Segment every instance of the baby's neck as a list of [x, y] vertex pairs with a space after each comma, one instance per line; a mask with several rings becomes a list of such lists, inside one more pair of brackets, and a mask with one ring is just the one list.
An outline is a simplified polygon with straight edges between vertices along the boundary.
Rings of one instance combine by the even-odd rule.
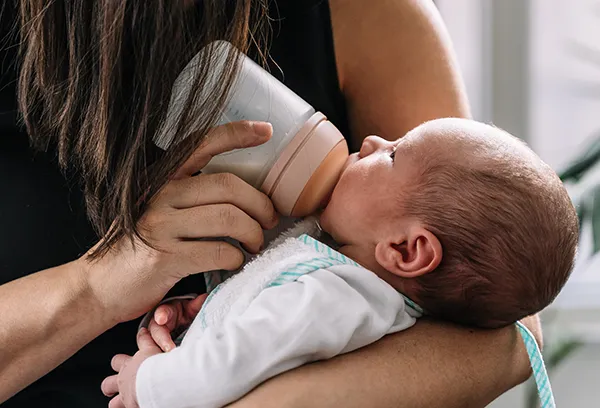
[[338, 252], [352, 259], [360, 265], [374, 273], [391, 286], [400, 292], [405, 294], [406, 286], [405, 280], [393, 274], [381, 266], [376, 260], [374, 254], [374, 248], [363, 247], [354, 245], [344, 245], [337, 248]]
[[350, 244], [346, 245], [336, 242], [331, 235], [321, 228], [320, 224], [316, 221], [318, 240], [353, 260], [365, 268], [371, 271], [400, 292], [408, 295], [405, 290], [408, 290], [405, 280], [393, 274], [381, 266], [375, 259], [375, 248], [367, 245], [356, 245]]

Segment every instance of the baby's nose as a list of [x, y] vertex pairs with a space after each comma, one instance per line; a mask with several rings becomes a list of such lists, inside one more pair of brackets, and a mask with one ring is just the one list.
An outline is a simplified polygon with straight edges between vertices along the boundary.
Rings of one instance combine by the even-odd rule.
[[384, 147], [386, 143], [386, 140], [378, 136], [371, 135], [365, 138], [361, 146], [359, 154], [361, 158], [365, 157], [380, 149]]

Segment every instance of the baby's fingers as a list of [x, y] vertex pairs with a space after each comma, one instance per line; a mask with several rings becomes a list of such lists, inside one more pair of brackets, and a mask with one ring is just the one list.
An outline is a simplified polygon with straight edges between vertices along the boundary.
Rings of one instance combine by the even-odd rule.
[[122, 401], [122, 400], [118, 394], [116, 397], [115, 397], [109, 402], [108, 407], [109, 408], [126, 408], [126, 407]]
[[118, 380], [117, 382], [118, 375], [113, 375], [104, 379], [104, 380], [101, 384], [101, 388], [102, 392], [105, 396], [110, 397], [118, 393], [119, 389], [118, 388]]
[[111, 361], [111, 367], [114, 371], [119, 372], [120, 372], [125, 363], [131, 359], [131, 356], [130, 356], [123, 354], [118, 354], [113, 357]]
[[180, 323], [180, 325], [189, 325], [198, 314], [200, 311], [204, 303], [208, 296], [208, 294], [203, 294], [198, 296], [194, 299], [187, 302], [183, 304], [184, 319]]
[[157, 307], [154, 313], [154, 321], [162, 326], [173, 327], [177, 319], [177, 311], [176, 307], [172, 304], [165, 303]]
[[151, 319], [148, 329], [152, 338], [156, 344], [160, 347], [162, 351], [167, 352], [175, 348], [175, 344], [172, 339], [169, 328], [163, 325], [158, 324], [155, 319]]

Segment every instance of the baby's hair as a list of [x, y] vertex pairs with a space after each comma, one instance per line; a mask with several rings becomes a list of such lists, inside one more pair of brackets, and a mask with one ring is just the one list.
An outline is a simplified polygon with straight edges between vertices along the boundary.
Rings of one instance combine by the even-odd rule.
[[490, 151], [497, 152], [475, 162], [453, 159], [441, 160], [437, 157], [422, 161], [417, 179], [403, 204], [406, 215], [417, 218], [440, 240], [443, 250], [442, 262], [437, 269], [416, 279], [413, 297], [431, 315], [461, 324], [487, 328], [502, 327], [541, 310], [553, 301], [567, 280], [572, 269], [578, 240], [578, 221], [574, 207], [562, 183], [553, 171], [539, 159], [529, 162], [529, 157], [510, 154], [510, 149], [527, 149], [532, 157], [536, 157], [523, 143], [512, 141], [504, 151], [490, 141]]

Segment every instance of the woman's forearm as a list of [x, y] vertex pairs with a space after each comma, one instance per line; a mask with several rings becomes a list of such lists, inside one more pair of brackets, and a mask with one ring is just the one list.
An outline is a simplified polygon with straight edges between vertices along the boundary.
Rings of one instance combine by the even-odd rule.
[[97, 336], [111, 327], [115, 323], [106, 316], [87, 285], [84, 271], [80, 270], [77, 261], [36, 273], [0, 286], [0, 365], [0, 403], [56, 367]]
[[[413, 328], [387, 337], [370, 346], [337, 358], [305, 366], [281, 375], [263, 384], [241, 400], [233, 404], [231, 408], [309, 407], [327, 408], [342, 407], [350, 408], [453, 407], [484, 407], [504, 392], [523, 381], [529, 376], [529, 364], [527, 355], [516, 328], [512, 327], [491, 331], [460, 328], [452, 325], [421, 319]], [[533, 331], [539, 334], [535, 319], [527, 323]]]

